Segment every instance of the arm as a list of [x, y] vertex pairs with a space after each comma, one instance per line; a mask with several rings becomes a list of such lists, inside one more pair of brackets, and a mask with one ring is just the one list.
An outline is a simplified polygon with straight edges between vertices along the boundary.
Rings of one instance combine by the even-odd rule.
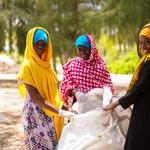
[[75, 113], [73, 114], [78, 114], [78, 112], [73, 109], [70, 107], [69, 107], [65, 104], [63, 104], [62, 109], [68, 111]]
[[[63, 111], [60, 111], [60, 109], [51, 104], [41, 96], [36, 88], [28, 84], [25, 84], [25, 86], [29, 94], [31, 99], [37, 104], [41, 107], [45, 108], [53, 112], [62, 116], [60, 113]], [[78, 114], [78, 112], [69, 107], [65, 104], [63, 104], [62, 109], [67, 110], [65, 111], [69, 111], [75, 114]]]
[[107, 110], [106, 111], [108, 110], [110, 111], [114, 111], [114, 110], [118, 105], [119, 107], [119, 102], [117, 101], [104, 107], [103, 110]]
[[137, 83], [131, 91], [129, 91], [126, 95], [119, 99], [119, 102], [121, 106], [125, 109], [129, 107], [130, 105], [134, 104], [141, 99], [141, 98], [145, 93], [149, 92], [150, 82], [149, 77], [150, 79], [150, 61], [147, 61], [142, 70], [140, 74], [140, 76]]
[[142, 95], [144, 95], [148, 90], [150, 86], [150, 79], [149, 81], [150, 73], [150, 61], [148, 61], [145, 65], [140, 75], [140, 77], [138, 81], [138, 82], [133, 89], [122, 97], [117, 101], [103, 108], [105, 110], [114, 110], [114, 108], [118, 106], [119, 105], [120, 105], [125, 109], [132, 105], [133, 104], [134, 104], [141, 99]]
[[41, 96], [36, 88], [28, 84], [25, 84], [25, 86], [29, 94], [31, 99], [37, 104], [41, 107], [45, 108], [57, 114], [59, 113], [59, 109], [53, 105], [51, 104]]

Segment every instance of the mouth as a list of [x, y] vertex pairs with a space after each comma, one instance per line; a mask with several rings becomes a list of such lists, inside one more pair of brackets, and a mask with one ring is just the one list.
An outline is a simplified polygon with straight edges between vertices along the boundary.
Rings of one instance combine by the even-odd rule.
[[83, 55], [80, 57], [84, 60], [87, 60], [87, 55]]
[[150, 50], [144, 50], [142, 51], [146, 54], [149, 54], [150, 52]]
[[42, 56], [44, 52], [44, 51], [39, 49], [37, 53], [38, 53], [38, 55]]
[[85, 58], [86, 58], [86, 55], [83, 55], [80, 57]]
[[45, 51], [41, 49], [38, 50], [39, 53], [43, 53]]

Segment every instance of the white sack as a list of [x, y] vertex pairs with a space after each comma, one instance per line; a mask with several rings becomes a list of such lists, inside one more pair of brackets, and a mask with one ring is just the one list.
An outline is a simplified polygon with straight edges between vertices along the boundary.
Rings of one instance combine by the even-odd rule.
[[114, 98], [113, 99], [112, 95], [107, 87], [103, 89], [98, 88], [94, 89], [87, 93], [88, 97], [87, 103], [83, 103], [77, 102], [73, 105], [73, 109], [78, 110], [79, 114], [74, 116], [70, 121], [63, 129], [62, 134], [60, 138], [58, 146], [58, 150], [123, 150], [123, 148], [128, 127], [131, 111], [131, 109], [127, 109], [122, 111], [121, 106], [117, 107], [117, 108], [112, 114], [102, 110], [104, 104], [105, 105], [106, 105], [112, 101], [116, 101], [118, 97]]
[[85, 103], [79, 102], [78, 101], [73, 104], [72, 108], [78, 112], [79, 113], [84, 113], [97, 108], [102, 108], [103, 106], [103, 96], [104, 90], [100, 88], [96, 88], [92, 90], [87, 93], [86, 96], [88, 98], [86, 102]]
[[106, 112], [101, 109], [97, 110], [90, 111], [86, 113], [77, 115], [73, 117], [69, 123], [64, 127], [61, 138], [60, 138], [58, 146], [58, 150], [101, 150], [99, 149], [105, 150], [109, 149], [110, 150], [117, 150], [117, 148], [121, 150], [122, 150], [124, 143], [125, 140], [123, 136], [119, 130], [116, 122], [111, 116], [111, 114]]

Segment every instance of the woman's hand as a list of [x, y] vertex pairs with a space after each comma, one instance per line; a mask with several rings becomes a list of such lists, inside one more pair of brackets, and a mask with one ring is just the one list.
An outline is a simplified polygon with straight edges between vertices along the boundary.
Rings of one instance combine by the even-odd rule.
[[114, 110], [119, 104], [119, 102], [117, 101], [115, 102], [110, 104], [104, 107], [103, 110], [108, 111], [114, 111]]
[[70, 107], [68, 107], [68, 111], [75, 113], [73, 114], [78, 114], [78, 112]]
[[69, 95], [71, 96], [75, 96], [75, 93], [78, 91], [74, 89], [72, 90], [71, 91]]
[[78, 114], [78, 112], [70, 107], [69, 107], [65, 104], [64, 103], [62, 109], [72, 112], [75, 114]]

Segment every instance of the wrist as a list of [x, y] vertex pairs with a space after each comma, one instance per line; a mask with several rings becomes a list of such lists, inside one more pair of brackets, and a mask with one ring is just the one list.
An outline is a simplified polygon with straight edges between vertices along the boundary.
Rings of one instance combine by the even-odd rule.
[[74, 96], [76, 94], [77, 90], [73, 89], [70, 93], [71, 96]]
[[114, 103], [114, 108], [116, 108], [119, 104], [119, 102], [117, 101], [115, 102]]
[[65, 110], [69, 110], [70, 107], [65, 104], [63, 104], [62, 109]]

